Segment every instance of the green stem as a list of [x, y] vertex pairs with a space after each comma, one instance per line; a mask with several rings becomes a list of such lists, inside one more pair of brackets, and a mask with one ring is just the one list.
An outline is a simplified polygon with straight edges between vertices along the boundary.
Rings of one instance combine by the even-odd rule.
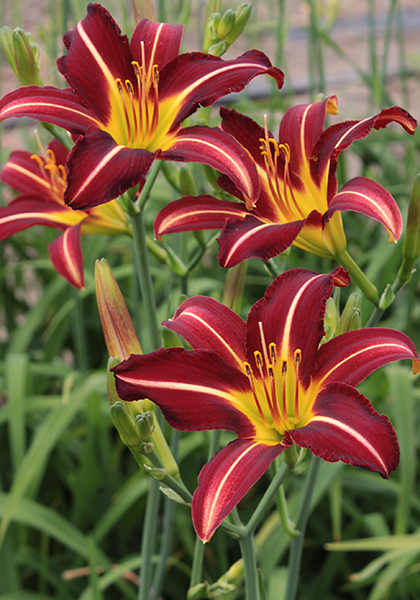
[[156, 160], [153, 164], [148, 173], [146, 181], [142, 189], [136, 202], [136, 204], [141, 211], [149, 197], [151, 190], [162, 167], [162, 161]]
[[89, 368], [89, 354], [87, 348], [85, 321], [82, 301], [79, 290], [72, 288], [72, 290], [74, 301], [74, 307], [72, 313], [72, 320], [73, 324], [72, 331], [77, 365], [80, 370], [85, 373]]
[[254, 513], [245, 528], [248, 534], [253, 534], [261, 519], [272, 502], [275, 498], [278, 491], [285, 479], [291, 468], [290, 466], [285, 463], [284, 462], [277, 472], [263, 496]]
[[253, 536], [251, 533], [239, 539], [239, 543], [244, 565], [246, 600], [259, 600], [260, 598], [258, 582], [258, 577], [256, 559]]
[[366, 276], [349, 254], [346, 249], [336, 256], [337, 261], [344, 267], [348, 269], [352, 279], [359, 287], [366, 298], [367, 299], [377, 306], [379, 302], [379, 295], [376, 288]]
[[146, 240], [146, 233], [143, 212], [140, 211], [130, 215], [133, 232], [134, 251], [135, 261], [140, 288], [143, 301], [149, 335], [151, 349], [155, 350], [161, 347], [161, 334], [157, 318], [156, 307], [149, 261]]
[[304, 488], [302, 498], [299, 514], [297, 521], [297, 528], [302, 534], [298, 537], [292, 538], [289, 562], [289, 570], [286, 596], [287, 600], [295, 600], [297, 591], [302, 555], [303, 546], [306, 528], [309, 516], [312, 497], [314, 491], [319, 469], [322, 460], [313, 455]]
[[148, 600], [153, 570], [153, 557], [156, 539], [160, 495], [160, 482], [156, 480], [152, 480], [148, 495], [146, 508], [143, 525], [143, 530], [141, 550], [141, 564], [140, 583], [138, 593], [138, 600]]

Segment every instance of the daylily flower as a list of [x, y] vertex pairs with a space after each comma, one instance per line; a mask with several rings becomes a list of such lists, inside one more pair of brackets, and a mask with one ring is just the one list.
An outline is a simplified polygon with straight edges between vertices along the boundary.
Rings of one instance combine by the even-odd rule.
[[58, 70], [63, 74], [71, 88], [62, 90], [51, 87], [28, 86], [7, 94], [0, 103], [0, 119], [27, 116], [65, 128], [78, 138], [67, 164], [69, 173], [64, 202], [79, 210], [111, 200], [142, 181], [155, 158], [172, 160], [200, 162], [214, 167], [228, 175], [245, 196], [253, 201], [259, 196], [259, 182], [252, 159], [239, 143], [218, 128], [194, 126], [181, 129], [181, 123], [200, 106], [208, 106], [227, 93], [241, 91], [254, 76], [265, 73], [271, 75], [280, 88], [283, 82], [283, 73], [273, 66], [263, 53], [255, 50], [247, 52], [237, 59], [225, 61], [220, 58], [197, 52], [178, 55], [184, 26], [150, 22], [144, 18], [140, 20], [130, 41], [120, 33], [120, 29], [106, 9], [98, 4], [89, 4], [86, 17], [63, 37], [68, 53], [57, 61]]
[[126, 401], [147, 397], [160, 406], [168, 422], [177, 429], [191, 431], [227, 428], [239, 437], [220, 451], [201, 471], [193, 498], [192, 511], [195, 528], [202, 541], [208, 541], [219, 524], [265, 471], [273, 459], [294, 443], [329, 462], [340, 461], [378, 472], [385, 478], [398, 466], [399, 450], [394, 431], [386, 416], [378, 415], [367, 399], [354, 388], [376, 368], [395, 360], [411, 358], [414, 372], [420, 371], [420, 364], [414, 345], [406, 335], [390, 329], [376, 328], [347, 332], [319, 346], [324, 333], [323, 322], [326, 301], [335, 286], [345, 286], [350, 282], [346, 271], [340, 266], [329, 275], [296, 268], [281, 275], [269, 286], [264, 297], [252, 307], [246, 323], [227, 307], [208, 297], [186, 299], [166, 326], [184, 337], [195, 350], [189, 351], [182, 348], [162, 349], [145, 356], [133, 355], [114, 369], [118, 395]]
[[6, 206], [0, 208], [0, 240], [4, 240], [14, 234], [35, 225], [43, 225], [64, 230], [60, 236], [48, 246], [50, 257], [57, 272], [76, 288], [84, 288], [83, 261], [80, 234], [93, 233], [114, 234], [127, 233], [131, 235], [131, 228], [127, 216], [115, 200], [106, 205], [85, 210], [74, 210], [64, 204], [63, 196], [66, 184], [66, 172], [64, 166], [68, 153], [62, 144], [55, 140], [49, 144], [47, 154], [39, 155], [20, 150], [12, 152], [7, 163], [0, 172], [0, 180], [20, 194]]
[[219, 241], [219, 259], [222, 266], [231, 267], [245, 259], [255, 257], [266, 260], [282, 252], [292, 244], [323, 257], [339, 258], [347, 250], [340, 212], [349, 210], [359, 212], [380, 222], [388, 230], [390, 241], [396, 241], [402, 233], [402, 218], [395, 200], [382, 186], [365, 177], [357, 177], [349, 181], [338, 191], [335, 173], [339, 154], [355, 140], [365, 137], [373, 128], [380, 129], [395, 121], [410, 133], [414, 133], [416, 122], [405, 110], [395, 107], [382, 110], [379, 114], [361, 121], [348, 121], [333, 125], [323, 131], [326, 113], [337, 114], [337, 98], [332, 96], [322, 101], [291, 107], [284, 115], [280, 125], [278, 143], [272, 133], [249, 118], [229, 109], [221, 109], [221, 128], [232, 135], [250, 152], [256, 163], [261, 185], [260, 195], [253, 207], [236, 187], [225, 177], [219, 179], [220, 186], [244, 202], [237, 203], [220, 200], [209, 196], [187, 197], [171, 203], [160, 212], [155, 222], [155, 235], [159, 240], [164, 234], [178, 231], [223, 228]]

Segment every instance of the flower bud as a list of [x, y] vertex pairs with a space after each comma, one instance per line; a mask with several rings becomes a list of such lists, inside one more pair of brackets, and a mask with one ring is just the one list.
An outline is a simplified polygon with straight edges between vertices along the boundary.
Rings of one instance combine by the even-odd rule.
[[151, 436], [153, 432], [155, 427], [154, 422], [154, 418], [152, 412], [148, 411], [136, 416], [135, 423], [135, 427], [137, 432], [139, 436], [142, 440], [147, 440]]
[[31, 34], [24, 32], [21, 28], [17, 28], [12, 31], [9, 27], [4, 27], [0, 29], [0, 41], [8, 61], [20, 82], [25, 86], [33, 84], [39, 86], [43, 85], [39, 70], [39, 61], [40, 55], [39, 50]]
[[210, 16], [208, 25], [209, 27], [209, 38], [213, 41], [221, 39], [218, 35], [217, 30], [221, 20], [221, 15], [219, 12], [215, 12]]
[[408, 209], [407, 222], [402, 251], [403, 258], [401, 266], [398, 272], [398, 278], [402, 286], [411, 279], [412, 271], [415, 261], [420, 255], [420, 172], [416, 178], [411, 195]]
[[122, 295], [117, 283], [113, 276], [108, 262], [104, 259], [95, 262], [95, 283], [98, 307], [107, 348], [110, 356], [126, 359], [132, 354], [142, 354], [141, 347], [139, 342], [131, 319]]
[[187, 593], [187, 600], [196, 600], [205, 599], [210, 597], [210, 587], [207, 581], [196, 585], [190, 588]]
[[221, 56], [225, 53], [227, 49], [227, 45], [225, 41], [223, 41], [223, 40], [211, 45], [208, 51], [209, 54], [220, 57]]
[[334, 299], [331, 297], [327, 299], [324, 320], [324, 331], [325, 329], [324, 341], [327, 341], [333, 337], [337, 328], [338, 316], [336, 304]]
[[383, 311], [385, 310], [391, 305], [395, 298], [395, 294], [390, 284], [387, 284], [384, 291], [381, 296], [380, 298], [379, 305], [378, 304], [379, 309]]
[[219, 39], [223, 39], [227, 37], [231, 32], [235, 24], [236, 17], [235, 13], [232, 9], [228, 9], [224, 14], [219, 23], [216, 30], [218, 35]]
[[352, 293], [349, 297], [343, 310], [339, 321], [337, 326], [335, 335], [337, 336], [345, 332], [360, 328], [357, 323], [361, 322], [361, 312], [362, 298], [360, 294], [356, 293]]
[[235, 14], [235, 22], [233, 27], [231, 31], [227, 36], [225, 40], [229, 47], [239, 36], [243, 31], [250, 17], [252, 10], [252, 5], [247, 3], [242, 3], [238, 8]]
[[119, 364], [120, 362], [119, 358], [109, 357], [107, 367], [107, 392], [109, 401], [111, 406], [120, 401], [116, 391], [115, 378], [114, 374], [111, 371], [111, 369]]
[[124, 407], [121, 401], [117, 401], [111, 406], [110, 411], [111, 418], [120, 435], [121, 441], [127, 446], [132, 447], [136, 447], [143, 442], [137, 433], [134, 421]]

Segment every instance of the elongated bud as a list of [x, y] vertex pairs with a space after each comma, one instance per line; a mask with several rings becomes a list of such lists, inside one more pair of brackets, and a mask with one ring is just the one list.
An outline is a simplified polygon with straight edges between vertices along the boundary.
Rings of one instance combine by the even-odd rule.
[[190, 169], [189, 165], [181, 165], [179, 175], [181, 192], [183, 196], [197, 196], [198, 194], [195, 182]]
[[108, 360], [107, 369], [107, 392], [109, 401], [111, 406], [120, 401], [116, 391], [115, 378], [114, 374], [111, 371], [111, 369], [119, 364], [120, 362], [119, 358], [110, 357]]
[[333, 337], [335, 333], [337, 327], [338, 317], [338, 313], [336, 304], [334, 299], [331, 297], [327, 299], [324, 320], [324, 330], [325, 332], [324, 337], [324, 341], [327, 341]]
[[119, 434], [122, 441], [126, 446], [137, 447], [142, 443], [142, 441], [137, 432], [133, 418], [127, 412], [121, 401], [117, 401], [111, 406], [110, 411], [111, 418]]
[[218, 40], [220, 39], [217, 32], [221, 19], [221, 15], [218, 11], [217, 13], [212, 13], [212, 14], [209, 19], [209, 38], [213, 41]]
[[208, 53], [210, 47], [214, 41], [215, 30], [213, 24], [213, 14], [219, 14], [220, 16], [222, 1], [220, 0], [207, 0], [204, 22], [204, 31], [203, 48], [203, 52]]
[[381, 296], [380, 298], [379, 305], [379, 309], [383, 311], [387, 309], [393, 302], [395, 298], [395, 294], [390, 284], [387, 284], [384, 291]]
[[411, 279], [412, 272], [415, 260], [420, 256], [420, 172], [416, 178], [411, 195], [408, 209], [407, 222], [402, 251], [403, 258], [401, 266], [398, 272], [398, 278], [402, 286]]
[[231, 32], [235, 24], [236, 17], [235, 13], [232, 9], [228, 9], [223, 15], [217, 27], [217, 34], [220, 39], [225, 39]]
[[137, 432], [139, 436], [143, 441], [148, 440], [152, 434], [155, 428], [154, 421], [154, 417], [151, 411], [147, 411], [136, 416], [135, 423], [135, 427]]
[[25, 86], [33, 84], [39, 86], [43, 85], [39, 70], [39, 60], [40, 56], [39, 49], [30, 33], [25, 33], [21, 28], [17, 28], [12, 31], [9, 27], [4, 27], [0, 29], [0, 41], [8, 61], [20, 82]]
[[221, 41], [211, 45], [208, 51], [209, 54], [220, 57], [221, 56], [225, 53], [227, 49], [227, 45], [225, 41], [221, 39]]
[[229, 47], [239, 36], [243, 31], [251, 15], [252, 9], [252, 5], [247, 3], [242, 3], [238, 8], [235, 14], [235, 22], [233, 27], [231, 31], [227, 36], [225, 40]]
[[361, 319], [361, 314], [362, 298], [360, 294], [356, 293], [352, 293], [349, 297], [344, 308], [339, 321], [337, 327], [335, 335], [336, 335], [359, 328], [357, 325]]
[[101, 261], [96, 261], [95, 268], [95, 283], [98, 307], [107, 348], [110, 356], [126, 359], [132, 354], [141, 354], [142, 352], [135, 330], [122, 295], [117, 283], [106, 260], [102, 259]]

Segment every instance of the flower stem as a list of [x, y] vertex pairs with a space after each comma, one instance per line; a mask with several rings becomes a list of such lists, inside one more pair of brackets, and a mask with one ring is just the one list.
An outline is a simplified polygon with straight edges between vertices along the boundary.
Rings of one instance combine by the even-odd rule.
[[284, 462], [277, 472], [263, 496], [254, 513], [246, 526], [246, 530], [249, 534], [253, 534], [260, 521], [267, 509], [274, 499], [280, 487], [284, 481], [291, 468], [290, 466], [285, 463]]
[[367, 299], [377, 306], [379, 302], [379, 295], [376, 288], [366, 276], [349, 254], [346, 249], [336, 256], [337, 261], [344, 267], [348, 268], [351, 278], [359, 287], [366, 298]]
[[152, 562], [156, 540], [157, 526], [157, 520], [159, 508], [160, 492], [160, 482], [152, 479], [147, 499], [146, 511], [144, 518], [144, 525], [141, 548], [141, 575], [140, 584], [138, 592], [138, 600], [148, 600], [150, 596], [149, 594], [153, 571], [152, 566]]
[[321, 460], [313, 454], [302, 497], [301, 504], [296, 526], [301, 533], [299, 537], [292, 538], [290, 555], [289, 560], [289, 570], [286, 596], [287, 600], [295, 600], [297, 591], [301, 562], [303, 546], [306, 528], [310, 512], [311, 501], [315, 486], [321, 461]]
[[156, 307], [147, 249], [145, 226], [143, 212], [140, 211], [130, 215], [133, 232], [134, 252], [136, 268], [146, 316], [146, 321], [149, 333], [149, 342], [151, 350], [155, 350], [161, 347], [161, 334], [157, 319]]
[[239, 543], [244, 564], [245, 584], [245, 596], [246, 600], [259, 600], [260, 598], [258, 582], [258, 578], [255, 549], [254, 545], [253, 534], [249, 533], [239, 539]]

